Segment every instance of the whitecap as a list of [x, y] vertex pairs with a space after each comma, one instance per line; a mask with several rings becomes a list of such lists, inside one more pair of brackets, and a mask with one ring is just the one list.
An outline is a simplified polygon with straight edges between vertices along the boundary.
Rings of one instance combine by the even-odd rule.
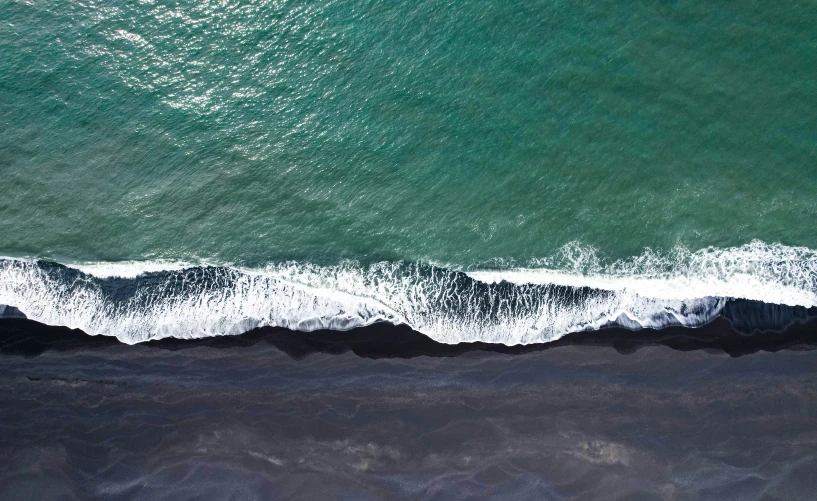
[[631, 329], [705, 325], [719, 315], [731, 298], [748, 298], [767, 303], [810, 307], [815, 305], [815, 253], [809, 249], [754, 243], [744, 247], [691, 252], [677, 249], [663, 256], [651, 251], [637, 257], [604, 265], [591, 249], [576, 247], [567, 249], [538, 268], [460, 272], [422, 264], [384, 262], [366, 266], [349, 261], [331, 267], [292, 262], [272, 264], [256, 270], [162, 262], [91, 263], [69, 266], [18, 259], [0, 260], [0, 304], [15, 306], [34, 321], [80, 329], [91, 335], [112, 335], [129, 344], [166, 337], [189, 338], [237, 334], [262, 326], [277, 326], [303, 331], [322, 329], [346, 330], [380, 321], [407, 325], [441, 343], [480, 341], [510, 345], [549, 342], [572, 332], [618, 326]]

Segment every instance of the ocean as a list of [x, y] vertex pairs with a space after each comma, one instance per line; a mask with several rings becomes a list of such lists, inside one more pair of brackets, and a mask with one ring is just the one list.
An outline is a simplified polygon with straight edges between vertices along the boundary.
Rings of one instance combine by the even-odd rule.
[[[466, 381], [472, 355], [457, 346], [492, 346], [473, 370], [486, 376], [507, 364], [530, 364], [548, 372], [561, 349], [585, 368], [596, 355], [612, 379], [632, 360], [609, 351], [627, 342], [682, 370], [687, 356], [700, 357], [704, 375], [734, 354], [728, 373], [746, 365], [783, 386], [774, 367], [814, 363], [812, 335], [817, 313], [817, 15], [814, 2], [575, 1], [238, 1], [0, 0], [0, 333], [31, 331], [37, 347], [66, 328], [81, 332], [68, 349], [3, 352], [9, 413], [42, 413], [38, 430], [54, 426], [45, 409], [33, 409], [15, 394], [47, 395], [20, 379], [30, 368], [41, 381], [107, 381], [104, 375], [87, 375], [83, 352], [105, 358], [118, 379], [160, 377], [167, 352], [149, 343], [206, 342], [230, 336], [226, 346], [257, 362], [247, 337], [270, 331], [327, 336], [346, 347], [364, 328], [395, 344], [388, 356], [439, 357], [446, 381]], [[662, 447], [641, 442], [641, 460], [613, 436], [571, 451], [599, 468], [652, 464]], [[271, 359], [297, 365], [297, 380], [329, 358], [349, 385], [369, 369], [365, 353], [319, 353], [289, 360], [285, 343]], [[558, 492], [532, 468], [496, 496], [580, 498], [582, 489]], [[703, 480], [688, 472], [641, 492], [619, 484], [614, 493], [687, 500]], [[404, 453], [336, 439], [371, 465]], [[385, 467], [403, 498], [422, 497], [400, 468]], [[454, 468], [447, 458], [424, 456], [423, 479]], [[208, 344], [166, 363], [208, 366], [183, 357], [218, 357]], [[0, 438], [8, 460], [25, 441], [7, 427]], [[731, 493], [738, 499], [760, 498], [764, 483]], [[816, 398], [810, 392], [797, 411], [813, 420]], [[53, 452], [61, 458], [73, 458], [83, 448], [75, 442]], [[673, 386], [667, 372], [651, 388], [657, 395]], [[814, 380], [804, 368], [796, 379], [813, 391]], [[251, 384], [239, 378], [212, 395]], [[149, 418], [172, 424], [175, 409]], [[665, 407], [652, 418], [655, 425], [675, 412]], [[416, 383], [401, 382], [388, 389], [396, 395]], [[77, 467], [83, 479], [102, 465]], [[589, 484], [612, 481], [595, 475], [581, 477]], [[647, 375], [657, 363], [640, 354]], [[628, 380], [620, 396], [641, 385]], [[69, 376], [49, 373], [60, 363]], [[348, 496], [379, 495], [366, 488]], [[814, 454], [796, 459], [813, 466]], [[136, 401], [121, 404], [142, 413]]]
[[[403, 322], [441, 341], [539, 342], [616, 320], [622, 313], [641, 326], [664, 326], [668, 310], [681, 325], [699, 325], [719, 312], [707, 297], [742, 298], [809, 308], [817, 304], [817, 173], [817, 44], [813, 35], [817, 13], [810, 2], [787, 5], [620, 2], [583, 6], [570, 2], [427, 2], [384, 5], [378, 2], [199, 2], [194, 5], [154, 2], [14, 2], [4, 2], [0, 41], [0, 166], [0, 252], [9, 258], [0, 269], [0, 300], [42, 321], [120, 337], [123, 341], [236, 333], [244, 322], [302, 328], [362, 325], [377, 320]], [[48, 260], [105, 277], [204, 265], [224, 269], [225, 280], [262, 283], [250, 291], [211, 283], [212, 302], [167, 293], [162, 286], [139, 288], [139, 304], [122, 307], [93, 284], [70, 290], [47, 273], [31, 278], [31, 260]], [[514, 289], [527, 308], [503, 307], [502, 293], [469, 296], [450, 282], [481, 280], [535, 282], [605, 290], [604, 299], [565, 306], [560, 297]], [[176, 326], [143, 328], [138, 336], [121, 326], [124, 316], [149, 325], [171, 310], [193, 318]], [[677, 314], [690, 303], [699, 316]]]

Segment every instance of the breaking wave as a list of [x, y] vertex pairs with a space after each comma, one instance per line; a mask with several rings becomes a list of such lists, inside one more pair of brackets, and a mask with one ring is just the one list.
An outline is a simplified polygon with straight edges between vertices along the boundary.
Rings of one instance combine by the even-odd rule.
[[573, 332], [616, 326], [633, 329], [675, 326], [698, 327], [723, 314], [746, 330], [772, 328], [812, 316], [808, 309], [817, 305], [817, 254], [809, 249], [755, 243], [733, 249], [675, 250], [664, 255], [651, 251], [630, 259], [605, 264], [593, 249], [571, 244], [551, 259], [534, 261], [524, 268], [461, 271], [417, 263], [379, 263], [365, 266], [351, 261], [328, 267], [294, 262], [267, 265], [263, 270], [159, 262], [101, 263], [68, 266], [49, 262], [14, 259], [0, 259], [0, 304], [14, 306], [31, 319], [48, 324], [77, 328], [91, 335], [112, 335], [129, 344], [167, 337], [188, 338], [238, 334], [261, 326], [277, 326], [303, 331], [322, 329], [345, 330], [381, 321], [407, 325], [441, 343], [478, 341], [511, 345], [547, 342]]

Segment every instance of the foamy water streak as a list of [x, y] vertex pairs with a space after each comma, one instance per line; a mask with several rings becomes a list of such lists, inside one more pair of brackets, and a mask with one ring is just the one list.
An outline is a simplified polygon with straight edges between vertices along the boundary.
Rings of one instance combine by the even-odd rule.
[[70, 267], [49, 263], [8, 259], [0, 261], [0, 304], [14, 305], [30, 318], [44, 323], [78, 328], [90, 334], [114, 335], [127, 344], [165, 337], [187, 338], [237, 334], [261, 326], [280, 326], [303, 331], [323, 329], [345, 330], [379, 321], [406, 324], [442, 343], [478, 341], [511, 345], [552, 341], [568, 333], [614, 325], [630, 328], [703, 325], [721, 313], [728, 298], [751, 298], [770, 303], [809, 306], [815, 305], [815, 254], [811, 250], [755, 243], [740, 248], [691, 252], [679, 250], [665, 256], [650, 252], [630, 260], [603, 265], [594, 252], [574, 245], [543, 265], [560, 266], [558, 270], [548, 269], [458, 272], [421, 264], [381, 263], [365, 267], [350, 261], [333, 267], [296, 263], [273, 264], [260, 271], [208, 266], [182, 269], [180, 264], [158, 272], [159, 263], [103, 263]]
[[186, 338], [236, 334], [261, 326], [279, 326], [305, 331], [323, 328], [343, 330], [380, 321], [406, 324], [440, 342], [480, 341], [513, 345], [554, 340], [570, 332], [614, 324], [630, 327], [678, 325], [694, 326], [707, 322], [722, 309], [723, 300], [708, 297], [693, 301], [655, 300], [634, 294], [547, 285], [482, 284], [460, 273], [422, 266], [384, 263], [364, 268], [350, 262], [333, 268], [290, 263], [271, 267], [262, 272], [249, 272], [227, 268], [202, 268], [149, 274], [134, 278], [99, 278], [59, 265], [19, 261], [3, 261], [0, 265], [0, 303], [16, 306], [33, 320], [80, 329], [90, 334], [114, 335], [127, 344], [165, 337]]
[[748, 299], [775, 304], [810, 307], [817, 305], [817, 251], [802, 247], [792, 247], [755, 241], [741, 247], [722, 249], [711, 247], [693, 252], [680, 246], [665, 254], [647, 250], [640, 256], [605, 264], [595, 249], [574, 243], [566, 246], [553, 258], [532, 260], [527, 267], [498, 270], [483, 270], [466, 272], [473, 278], [488, 283], [507, 281], [519, 284], [555, 284], [618, 291], [626, 291], [654, 298], [683, 300], [711, 296]]
[[158, 260], [154, 261], [134, 261], [112, 262], [95, 262], [71, 264], [71, 267], [75, 268], [89, 275], [100, 278], [133, 278], [150, 273], [174, 271], [178, 271], [194, 267], [205, 263], [194, 263], [182, 261], [175, 261]]

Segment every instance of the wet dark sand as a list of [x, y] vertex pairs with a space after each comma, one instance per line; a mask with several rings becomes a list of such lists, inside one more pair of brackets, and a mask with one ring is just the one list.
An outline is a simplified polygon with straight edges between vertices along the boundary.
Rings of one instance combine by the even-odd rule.
[[264, 329], [236, 337], [189, 341], [167, 340], [128, 347], [113, 340], [18, 319], [0, 319], [0, 500], [80, 499], [440, 499], [736, 499], [814, 499], [817, 484], [817, 330], [812, 323], [779, 333], [738, 334], [722, 321], [703, 328], [636, 332], [612, 330], [568, 336], [553, 344], [513, 348], [480, 344], [441, 346], [408, 329], [380, 325], [348, 332], [295, 333], [279, 329]]

